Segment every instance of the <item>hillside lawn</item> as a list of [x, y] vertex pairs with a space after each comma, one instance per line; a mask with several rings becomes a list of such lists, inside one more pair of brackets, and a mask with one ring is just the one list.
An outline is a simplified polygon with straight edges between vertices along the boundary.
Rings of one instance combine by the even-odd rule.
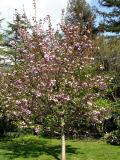
[[[27, 136], [21, 136], [17, 138], [1, 138], [0, 141], [0, 160], [60, 160], [60, 150], [61, 152], [60, 140], [56, 139], [49, 139], [37, 136], [29, 135]], [[66, 143], [67, 160], [120, 160], [120, 146], [113, 146], [105, 143], [105, 142], [93, 140], [67, 140]]]

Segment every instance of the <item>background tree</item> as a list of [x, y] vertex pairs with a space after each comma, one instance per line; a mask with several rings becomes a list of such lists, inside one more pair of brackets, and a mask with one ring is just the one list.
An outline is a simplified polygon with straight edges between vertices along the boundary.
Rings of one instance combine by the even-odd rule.
[[5, 32], [5, 40], [4, 45], [8, 47], [9, 47], [9, 51], [7, 53], [8, 55], [12, 55], [13, 59], [16, 65], [17, 58], [20, 53], [20, 52], [17, 51], [17, 45], [22, 48], [22, 39], [20, 37], [19, 30], [18, 28], [24, 29], [28, 30], [26, 29], [30, 29], [30, 23], [28, 22], [26, 14], [24, 10], [22, 11], [24, 11], [22, 16], [18, 13], [16, 9], [15, 10], [15, 11], [13, 23], [9, 22], [8, 23], [8, 28]]
[[120, 0], [99, 0], [100, 7], [101, 6], [104, 8], [101, 10], [98, 9], [98, 13], [103, 16], [104, 20], [104, 21], [100, 23], [98, 29], [99, 27], [99, 30], [110, 32], [119, 33], [120, 31]]
[[84, 0], [69, 0], [68, 3], [66, 17], [66, 21], [72, 23], [80, 23], [81, 27], [82, 26], [90, 27], [90, 28], [94, 26], [94, 14], [89, 4]]
[[13, 23], [9, 22], [8, 23], [8, 29], [6, 31], [6, 37], [9, 37], [9, 39], [13, 40], [17, 41], [16, 42], [20, 40], [20, 38], [18, 28], [27, 28], [25, 29], [30, 28], [30, 24], [27, 20], [26, 18], [26, 14], [24, 10], [23, 9], [24, 13], [22, 16], [17, 12], [17, 9], [15, 9], [15, 11]]
[[4, 19], [2, 18], [0, 18], [0, 42], [2, 40], [3, 34], [1, 32], [1, 28], [2, 30], [1, 24]]

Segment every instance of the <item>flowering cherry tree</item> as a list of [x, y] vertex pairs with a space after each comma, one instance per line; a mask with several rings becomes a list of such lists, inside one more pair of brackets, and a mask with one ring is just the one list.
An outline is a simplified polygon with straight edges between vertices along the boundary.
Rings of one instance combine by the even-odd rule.
[[[16, 49], [21, 52], [20, 57], [16, 57], [19, 61], [15, 66], [15, 67], [8, 72], [1, 81], [2, 81], [1, 85], [2, 89], [1, 93], [2, 97], [1, 100], [2, 104], [6, 109], [6, 113], [8, 117], [13, 117], [19, 120], [19, 124], [23, 127], [28, 125], [32, 125], [36, 117], [41, 117], [46, 116], [49, 110], [51, 111], [53, 115], [57, 116], [60, 121], [61, 130], [62, 146], [62, 154], [61, 159], [65, 160], [65, 123], [67, 117], [72, 116], [72, 110], [74, 115], [74, 109], [68, 109], [74, 106], [78, 108], [78, 112], [80, 116], [83, 114], [88, 117], [89, 121], [94, 122], [97, 120], [99, 124], [100, 120], [100, 111], [96, 110], [96, 109], [92, 103], [94, 100], [95, 94], [91, 95], [90, 92], [96, 84], [98, 88], [102, 89], [106, 88], [106, 83], [105, 85], [104, 80], [97, 83], [97, 85], [95, 81], [99, 77], [91, 78], [91, 74], [82, 74], [90, 62], [92, 63], [93, 59], [94, 48], [91, 39], [91, 33], [90, 29], [83, 26], [82, 29], [78, 24], [74, 25], [69, 23], [66, 24], [63, 20], [63, 17], [60, 25], [59, 23], [59, 28], [56, 32], [52, 27], [49, 14], [43, 21], [37, 22], [35, 17], [34, 20], [33, 30], [29, 32], [26, 28], [19, 28], [19, 32], [23, 43], [22, 48]], [[80, 94], [82, 94], [83, 90], [86, 90], [85, 94], [80, 99]], [[46, 29], [43, 25], [47, 23], [49, 27]], [[4, 89], [2, 86], [4, 83]], [[93, 119], [90, 119], [92, 115]]]

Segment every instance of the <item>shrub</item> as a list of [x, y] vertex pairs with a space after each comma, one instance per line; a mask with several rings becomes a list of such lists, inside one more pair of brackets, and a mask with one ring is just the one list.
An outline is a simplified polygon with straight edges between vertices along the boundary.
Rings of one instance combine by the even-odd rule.
[[118, 130], [116, 130], [112, 132], [108, 133], [104, 136], [104, 140], [105, 139], [107, 143], [114, 145], [120, 145], [120, 129]]
[[2, 117], [1, 119], [0, 117], [0, 137], [8, 135], [8, 133], [16, 132], [17, 131], [17, 127], [13, 121], [11, 120], [7, 120], [6, 117]]

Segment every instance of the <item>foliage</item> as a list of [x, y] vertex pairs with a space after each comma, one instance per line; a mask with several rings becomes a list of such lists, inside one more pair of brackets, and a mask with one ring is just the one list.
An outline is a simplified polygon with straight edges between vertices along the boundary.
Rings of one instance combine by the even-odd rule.
[[18, 28], [20, 27], [23, 28], [29, 28], [30, 26], [30, 25], [26, 18], [26, 14], [24, 10], [23, 9], [24, 12], [22, 16], [18, 13], [16, 9], [15, 10], [15, 11], [13, 23], [8, 22], [8, 30], [6, 30], [6, 35], [8, 39], [8, 37], [12, 39], [10, 40], [14, 40], [15, 42], [20, 41], [20, 37]]
[[110, 36], [98, 35], [95, 40], [95, 44], [98, 48], [97, 53], [98, 56], [100, 53], [101, 57], [101, 58], [105, 56], [111, 56], [117, 54], [115, 55], [119, 54], [120, 47], [119, 43], [120, 45], [120, 38], [116, 36]]
[[118, 130], [116, 130], [110, 133], [108, 133], [104, 136], [104, 140], [105, 139], [107, 143], [114, 145], [120, 145], [120, 129]]
[[17, 50], [18, 45], [20, 48], [22, 45], [22, 39], [20, 37], [19, 31], [19, 27], [25, 29], [30, 29], [31, 25], [30, 27], [30, 24], [27, 19], [26, 14], [23, 8], [23, 13], [24, 11], [23, 15], [21, 15], [17, 12], [16, 8], [15, 11], [13, 23], [8, 22], [8, 26], [7, 28], [9, 29], [5, 30], [4, 36], [4, 40], [3, 45], [4, 46], [8, 48], [8, 51], [6, 51], [6, 55], [13, 57], [13, 60], [15, 64], [18, 60], [17, 57], [18, 57], [20, 53]]
[[102, 7], [106, 7], [105, 9], [107, 10], [103, 11], [105, 10], [101, 11], [98, 9], [99, 10], [98, 13], [103, 16], [104, 20], [105, 21], [99, 24], [99, 29], [103, 31], [112, 32], [114, 32], [119, 33], [120, 31], [120, 2], [119, 0], [113, 1], [115, 0], [98, 0], [100, 4]]
[[1, 28], [1, 24], [4, 19], [3, 18], [1, 19], [0, 17], [0, 45], [3, 38], [3, 35], [1, 31], [2, 27]]
[[[120, 53], [119, 55], [120, 45], [120, 39], [117, 37], [110, 37], [104, 36], [100, 36], [95, 40], [96, 46], [99, 46], [98, 50], [96, 52], [96, 59], [95, 57], [96, 63], [96, 67], [98, 64], [97, 71], [100, 75], [104, 74], [109, 77], [110, 77], [108, 83], [108, 87], [104, 93], [105, 97], [104, 97], [106, 102], [107, 99], [107, 101], [111, 107], [112, 114], [110, 119], [104, 121], [104, 132], [110, 132], [117, 129], [119, 126], [118, 119], [119, 121], [119, 100], [120, 96], [119, 92], [120, 92], [119, 86], [120, 88], [120, 84], [119, 67], [120, 69], [119, 63], [120, 65], [119, 59]], [[105, 103], [104, 105], [106, 105]], [[99, 102], [99, 99], [98, 100]]]
[[96, 105], [101, 106], [107, 107], [111, 107], [111, 104], [109, 100], [101, 98], [100, 98], [96, 100]]
[[93, 30], [94, 23], [94, 19], [95, 17], [93, 12], [91, 8], [88, 3], [84, 0], [69, 0], [68, 3], [66, 17], [66, 22], [74, 23], [74, 24], [76, 23], [80, 23], [81, 26], [85, 26], [89, 28], [92, 28]]
[[9, 132], [15, 132], [17, 130], [17, 126], [15, 125], [13, 121], [9, 120], [5, 117], [1, 117], [0, 120], [0, 137], [6, 136], [8, 133]]

